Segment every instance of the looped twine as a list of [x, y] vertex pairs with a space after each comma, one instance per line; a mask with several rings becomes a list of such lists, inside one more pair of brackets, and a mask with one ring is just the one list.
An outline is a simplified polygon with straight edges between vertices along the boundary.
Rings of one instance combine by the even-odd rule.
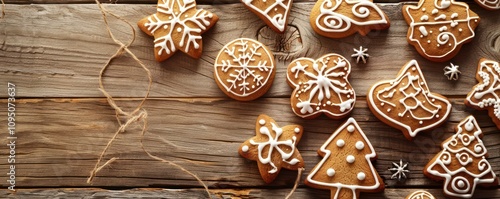
[[[127, 48], [134, 42], [136, 36], [135, 33], [135, 29], [129, 21], [109, 11], [102, 6], [98, 0], [95, 1], [101, 12], [108, 34], [115, 43], [121, 47], [111, 56], [101, 70], [99, 76], [99, 89], [106, 97], [108, 104], [115, 110], [117, 122], [120, 126], [116, 131], [112, 138], [108, 142], [106, 146], [100, 155], [92, 171], [90, 171], [90, 175], [86, 182], [90, 184], [93, 180], [93, 179], [100, 170], [118, 159], [117, 157], [113, 157], [100, 166], [99, 166], [105, 154], [113, 142], [119, 134], [124, 132], [131, 123], [142, 122], [142, 126], [140, 142], [142, 150], [151, 158], [174, 166], [180, 169], [184, 172], [194, 177], [204, 188], [210, 199], [211, 195], [207, 186], [199, 177], [183, 167], [171, 161], [166, 160], [157, 156], [153, 155], [145, 149], [143, 142], [145, 134], [147, 131], [148, 124], [147, 119], [148, 115], [147, 111], [143, 107], [143, 106], [149, 96], [152, 84], [152, 76], [150, 71], [137, 56]], [[113, 98], [105, 89], [103, 83], [103, 75], [113, 60], [121, 56], [125, 52], [133, 58], [142, 68], [147, 74], [149, 82], [145, 95], [133, 111], [127, 112], [118, 106]], [[131, 28], [132, 34], [132, 39], [125, 44], [116, 38], [111, 31], [107, 19], [107, 14], [108, 14], [125, 23]], [[120, 118], [125, 116], [126, 120], [123, 124]]]
[[306, 169], [302, 168], [298, 168], [298, 172], [296, 180], [292, 189], [289, 193], [285, 198], [285, 199], [289, 199], [293, 194], [297, 188], [299, 184], [302, 174], [302, 172]]
[[4, 0], [0, 0], [2, 5], [0, 6], [2, 6], [2, 10], [0, 15], [0, 19], [3, 18], [4, 18], [5, 14], [5, 4]]

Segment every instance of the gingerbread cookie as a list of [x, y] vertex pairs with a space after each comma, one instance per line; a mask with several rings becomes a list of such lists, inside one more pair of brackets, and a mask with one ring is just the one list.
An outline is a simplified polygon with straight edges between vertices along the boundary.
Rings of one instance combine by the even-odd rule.
[[426, 191], [420, 190], [418, 191], [416, 191], [407, 196], [405, 199], [435, 199], [435, 197], [430, 193]]
[[331, 53], [323, 56], [316, 60], [308, 58], [300, 58], [293, 61], [288, 65], [287, 76], [288, 83], [294, 90], [291, 96], [291, 104], [293, 112], [300, 117], [310, 119], [318, 116], [324, 112], [329, 118], [338, 119], [344, 117], [352, 111], [356, 100], [355, 92], [348, 80], [351, 68], [350, 64], [345, 58], [340, 55]]
[[405, 65], [399, 72], [397, 76], [394, 80], [388, 80], [379, 82], [372, 86], [368, 93], [367, 98], [369, 108], [376, 117], [387, 124], [402, 131], [408, 140], [412, 140], [419, 132], [433, 129], [445, 122], [451, 110], [451, 103], [443, 96], [439, 94], [430, 92], [428, 86], [416, 60], [412, 60]]
[[370, 0], [318, 0], [310, 13], [310, 22], [313, 28], [317, 33], [326, 37], [335, 38], [343, 38], [358, 32], [363, 36], [367, 35], [370, 30], [379, 30], [388, 29], [390, 26], [390, 21], [386, 14]]
[[312, 169], [305, 181], [305, 185], [319, 189], [327, 189], [331, 190], [331, 198], [340, 199], [359, 198], [359, 192], [379, 192], [384, 190], [384, 183], [371, 162], [377, 158], [375, 151], [368, 139], [357, 123], [354, 118], [349, 118], [346, 122], [339, 127], [322, 146], [317, 153], [324, 158]]
[[477, 3], [484, 8], [490, 10], [499, 10], [500, 8], [500, 0], [475, 0], [476, 4]]
[[274, 59], [273, 55], [269, 49], [261, 43], [252, 39], [240, 38], [226, 44], [219, 53], [215, 61], [214, 68], [214, 78], [218, 86], [225, 94], [234, 99], [242, 101], [248, 101], [253, 100], [265, 94], [272, 84], [276, 72]]
[[479, 60], [476, 74], [476, 78], [479, 83], [474, 86], [471, 92], [469, 92], [465, 100], [465, 104], [476, 109], [481, 110], [488, 110], [489, 115], [498, 128], [500, 129], [500, 66], [499, 62], [497, 62], [483, 58]]
[[471, 198], [477, 185], [485, 185], [494, 186], [498, 184], [497, 178], [490, 164], [486, 159], [488, 155], [484, 144], [481, 139], [483, 134], [476, 120], [473, 116], [468, 116], [457, 125], [456, 129], [457, 133], [443, 142], [442, 146], [443, 150], [438, 153], [424, 168], [424, 174], [428, 177], [435, 180], [444, 180], [444, 192], [448, 197], [461, 198]]
[[200, 58], [202, 51], [202, 39], [201, 35], [213, 26], [218, 20], [218, 16], [208, 11], [201, 9], [196, 9], [196, 4], [195, 0], [158, 0], [157, 13], [142, 19], [138, 22], [138, 25], [141, 30], [147, 34], [154, 37], [154, 50], [156, 60], [160, 62], [165, 60], [172, 56], [177, 50], [179, 50], [194, 58]]
[[303, 128], [299, 125], [288, 125], [280, 128], [273, 119], [266, 115], [263, 114], [258, 117], [256, 124], [256, 136], [244, 142], [239, 149], [239, 154], [243, 157], [248, 159], [257, 161], [259, 170], [262, 178], [266, 183], [271, 183], [277, 176], [282, 168], [290, 170], [297, 170], [304, 167], [304, 161], [297, 148], [298, 143], [300, 140], [303, 133]]
[[470, 42], [475, 35], [474, 31], [478, 24], [480, 19], [477, 14], [470, 10], [467, 4], [462, 2], [456, 2], [453, 0], [420, 0], [418, 6], [408, 5], [403, 6], [403, 15], [406, 21], [409, 25], [409, 29], [407, 35], [408, 42], [415, 47], [422, 56], [432, 61], [441, 62], [447, 61], [454, 57], [459, 51], [463, 44]]
[[240, 0], [246, 7], [254, 13], [260, 18], [270, 27], [275, 31], [279, 33], [283, 33], [286, 29], [288, 17], [292, 4], [293, 0], [278, 0], [274, 1], [270, 0]]

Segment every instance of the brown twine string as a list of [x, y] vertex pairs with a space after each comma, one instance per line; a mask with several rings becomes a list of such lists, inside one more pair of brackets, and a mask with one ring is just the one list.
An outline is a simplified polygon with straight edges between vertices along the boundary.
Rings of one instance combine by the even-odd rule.
[[[146, 110], [142, 108], [150, 93], [152, 82], [152, 76], [150, 70], [137, 58], [135, 54], [131, 52], [128, 48], [133, 42], [135, 39], [135, 29], [129, 21], [109, 11], [103, 7], [98, 0], [95, 0], [101, 12], [108, 34], [116, 44], [118, 44], [120, 47], [115, 54], [111, 56], [101, 70], [99, 76], [99, 89], [106, 97], [109, 104], [115, 111], [117, 121], [120, 126], [115, 133], [99, 156], [94, 168], [90, 173], [87, 183], [91, 183], [93, 179], [100, 170], [118, 159], [117, 157], [114, 157], [104, 163], [103, 165], [99, 166], [105, 154], [113, 142], [120, 133], [124, 132], [129, 125], [136, 122], [142, 122], [143, 123], [141, 135], [141, 147], [143, 150], [149, 157], [174, 166], [180, 169], [193, 177], [204, 187], [210, 199], [211, 196], [207, 186], [200, 178], [180, 165], [153, 155], [146, 150], [143, 144], [143, 140], [147, 129], [147, 117], [148, 115]], [[125, 52], [130, 55], [142, 68], [147, 74], [149, 80], [147, 89], [144, 97], [136, 108], [131, 112], [124, 111], [118, 106], [113, 98], [105, 89], [103, 83], [103, 75], [113, 60], [121, 56]], [[132, 29], [132, 38], [129, 42], [125, 44], [115, 38], [110, 29], [106, 14], [108, 14], [126, 23]], [[123, 125], [120, 119], [121, 115], [127, 118]]]
[[301, 178], [302, 174], [302, 172], [306, 169], [302, 168], [299, 168], [298, 171], [297, 177], [294, 185], [292, 189], [288, 195], [287, 195], [285, 199], [289, 199], [293, 194], [297, 188]]
[[5, 15], [5, 5], [4, 0], [0, 0], [2, 5], [2, 9], [0, 18], [3, 18]]

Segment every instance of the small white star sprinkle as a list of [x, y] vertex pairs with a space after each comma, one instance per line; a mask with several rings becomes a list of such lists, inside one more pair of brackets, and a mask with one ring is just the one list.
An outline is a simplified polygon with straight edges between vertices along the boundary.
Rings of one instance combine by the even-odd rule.
[[399, 164], [393, 162], [393, 167], [389, 169], [387, 169], [393, 173], [393, 174], [391, 177], [391, 179], [396, 179], [399, 181], [401, 181], [407, 178], [406, 172], [407, 173], [409, 173], [410, 172], [407, 167], [408, 167], [408, 163], [403, 164], [402, 160], [401, 159]]
[[360, 59], [364, 62], [362, 63], [366, 63], [366, 60], [369, 56], [370, 55], [366, 53], [368, 49], [366, 47], [364, 50], [362, 46], [360, 46], [359, 50], [354, 48], [353, 49], [355, 53], [351, 55], [351, 57], [356, 58], [356, 62], [359, 63]]
[[462, 73], [458, 70], [459, 66], [457, 65], [452, 64], [454, 63], [450, 63], [450, 66], [446, 66], [444, 69], [444, 75], [447, 76], [448, 80], [458, 80], [459, 76]]

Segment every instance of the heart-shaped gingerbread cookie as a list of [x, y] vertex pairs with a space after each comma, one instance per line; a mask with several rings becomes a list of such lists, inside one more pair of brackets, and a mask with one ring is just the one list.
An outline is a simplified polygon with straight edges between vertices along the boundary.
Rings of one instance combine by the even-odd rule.
[[303, 118], [311, 119], [318, 116], [324, 112], [329, 118], [338, 119], [344, 117], [351, 112], [354, 106], [356, 99], [354, 90], [348, 81], [348, 77], [350, 73], [351, 67], [350, 63], [343, 57], [337, 54], [327, 54], [316, 60], [308, 58], [300, 58], [295, 60], [288, 66], [287, 75], [288, 83], [294, 90], [291, 96], [291, 104], [293, 112], [297, 115]]
[[388, 80], [379, 82], [372, 86], [368, 93], [367, 97], [368, 105], [375, 116], [387, 124], [402, 131], [407, 139], [411, 140], [421, 131], [430, 130], [436, 128], [441, 124], [445, 122], [451, 110], [451, 105], [447, 98], [439, 94], [430, 92], [423, 75], [416, 60], [412, 60], [405, 65], [394, 80]]

